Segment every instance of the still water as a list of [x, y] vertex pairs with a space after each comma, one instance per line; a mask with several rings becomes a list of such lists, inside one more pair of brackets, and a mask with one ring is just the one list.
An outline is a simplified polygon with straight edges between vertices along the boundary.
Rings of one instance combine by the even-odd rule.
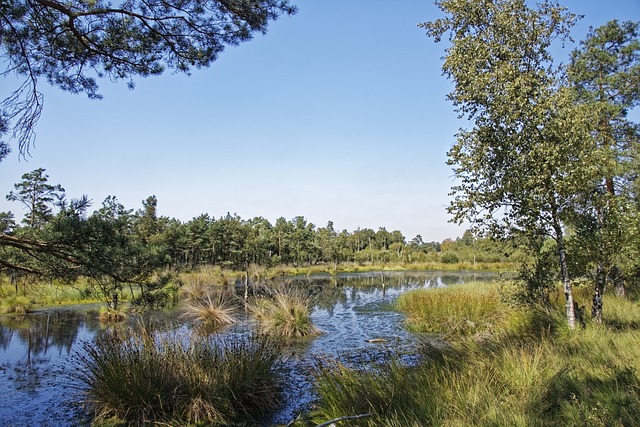
[[[462, 285], [470, 281], [491, 281], [497, 276], [492, 273], [452, 272], [430, 272], [364, 273], [279, 279], [278, 286], [303, 287], [314, 296], [315, 305], [312, 314], [312, 319], [324, 334], [304, 344], [287, 349], [286, 360], [288, 389], [284, 391], [288, 403], [266, 423], [285, 424], [310, 406], [313, 399], [312, 386], [309, 376], [309, 369], [316, 357], [337, 358], [352, 363], [363, 364], [380, 354], [410, 354], [418, 338], [403, 328], [403, 315], [392, 308], [397, 296], [412, 289]], [[94, 339], [104, 327], [99, 323], [97, 308], [85, 306], [43, 311], [21, 316], [0, 316], [0, 426], [70, 426], [87, 425], [68, 375], [69, 370], [74, 369], [73, 358], [82, 342]], [[175, 313], [155, 313], [156, 318], [160, 318], [173, 328], [190, 328], [188, 324], [181, 323]], [[242, 333], [251, 327], [250, 322], [242, 322], [225, 333]], [[368, 340], [380, 341], [371, 344]]]

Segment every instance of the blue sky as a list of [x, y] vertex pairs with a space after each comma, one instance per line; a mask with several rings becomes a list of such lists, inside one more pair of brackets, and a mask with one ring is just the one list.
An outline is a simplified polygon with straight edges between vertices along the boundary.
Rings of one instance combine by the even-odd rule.
[[[333, 0], [291, 0], [300, 7], [298, 14], [271, 23], [268, 33], [242, 45], [228, 48], [210, 68], [193, 71], [191, 76], [167, 73], [160, 77], [136, 79], [136, 90], [128, 90], [125, 83], [99, 82], [104, 99], [97, 102], [40, 85], [45, 95], [44, 111], [37, 128], [37, 141], [29, 159], [19, 161], [16, 150], [0, 164], [0, 209], [22, 215], [21, 206], [4, 200], [22, 174], [43, 166], [51, 182], [63, 184], [69, 197], [87, 194], [97, 209], [108, 195], [115, 195], [127, 208], [139, 209], [142, 200], [154, 193], [158, 198], [159, 214], [187, 221], [203, 212], [217, 218], [231, 212], [247, 219], [261, 215], [271, 221], [301, 215], [319, 227], [332, 220], [337, 230], [363, 228], [399, 230], [409, 239], [420, 233], [426, 241], [456, 238], [465, 228], [449, 223], [446, 209], [453, 177], [445, 157], [458, 129], [464, 126], [445, 97], [452, 86], [441, 74], [441, 60], [446, 43], [435, 44], [416, 24], [438, 17], [438, 11], [431, 1]], [[575, 40], [583, 39], [589, 25], [598, 26], [612, 19], [640, 21], [640, 0], [566, 0], [561, 2], [572, 11], [586, 16], [573, 31]], [[17, 81], [7, 77], [2, 83], [2, 93], [9, 94]], [[557, 55], [568, 55], [571, 46]]]

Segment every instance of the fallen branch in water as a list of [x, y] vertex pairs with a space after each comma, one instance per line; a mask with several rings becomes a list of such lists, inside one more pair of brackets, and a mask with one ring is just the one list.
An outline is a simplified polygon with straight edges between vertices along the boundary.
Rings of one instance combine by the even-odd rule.
[[342, 421], [344, 420], [357, 419], [371, 416], [374, 414], [372, 413], [367, 413], [363, 414], [350, 416], [345, 416], [333, 419], [318, 425], [315, 427], [327, 427], [336, 422]]

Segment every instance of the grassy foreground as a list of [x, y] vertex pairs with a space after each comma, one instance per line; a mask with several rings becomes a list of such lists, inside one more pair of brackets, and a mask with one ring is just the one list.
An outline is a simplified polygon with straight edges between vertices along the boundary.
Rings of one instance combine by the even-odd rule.
[[416, 366], [406, 366], [396, 361], [364, 371], [353, 369], [336, 362], [321, 362], [316, 373], [319, 400], [312, 418], [316, 423], [348, 416], [363, 415], [335, 425], [381, 426], [640, 426], [640, 307], [636, 301], [622, 300], [606, 295], [604, 325], [587, 324], [585, 329], [570, 331], [566, 328], [561, 305], [554, 302], [550, 308], [516, 308], [504, 303], [497, 286], [477, 286], [410, 292], [399, 299], [398, 307], [406, 313], [411, 329], [446, 335], [446, 344], [437, 346], [425, 340], [422, 350], [422, 361]]

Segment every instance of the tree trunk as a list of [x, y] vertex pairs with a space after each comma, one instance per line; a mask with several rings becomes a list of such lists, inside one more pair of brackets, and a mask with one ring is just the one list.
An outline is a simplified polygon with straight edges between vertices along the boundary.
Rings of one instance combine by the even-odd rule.
[[591, 316], [597, 323], [602, 324], [603, 299], [603, 295], [605, 290], [606, 280], [606, 274], [604, 266], [602, 262], [598, 262], [596, 271], [595, 284], [592, 303]]
[[117, 292], [113, 292], [112, 295], [111, 306], [112, 310], [116, 311], [118, 306], [118, 294]]
[[566, 256], [566, 251], [563, 238], [561, 226], [558, 223], [554, 228], [556, 233], [557, 251], [561, 273], [561, 275], [565, 297], [566, 309], [566, 313], [568, 324], [571, 330], [575, 329], [575, 319], [576, 321], [574, 304], [572, 292], [572, 288]]
[[625, 279], [623, 274], [621, 270], [618, 266], [613, 266], [611, 271], [614, 288], [614, 292], [617, 297], [622, 298], [626, 298], [626, 292]]

